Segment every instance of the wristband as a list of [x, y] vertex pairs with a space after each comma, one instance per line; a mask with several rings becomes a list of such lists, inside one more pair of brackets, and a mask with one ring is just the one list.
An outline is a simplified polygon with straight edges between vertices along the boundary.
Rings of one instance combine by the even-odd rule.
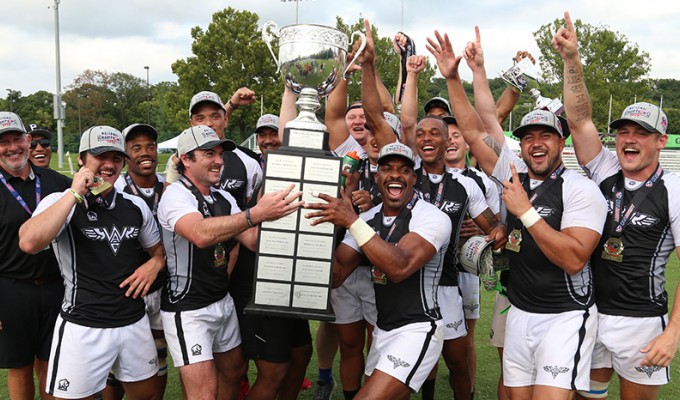
[[176, 182], [179, 180], [180, 175], [177, 169], [177, 164], [176, 164], [170, 159], [167, 164], [166, 167], [165, 174], [166, 182], [169, 184]]
[[539, 213], [532, 207], [531, 208], [521, 215], [519, 218], [523, 224], [527, 229], [534, 225], [537, 222], [542, 219]]
[[248, 223], [249, 227], [253, 227], [254, 225], [251, 219], [251, 217], [250, 212], [251, 208], [247, 208], [245, 211], [245, 215], [247, 223]]
[[74, 190], [70, 188], [66, 190], [66, 191], [75, 197], [76, 201], [78, 204], [83, 203], [84, 200], [82, 196]]
[[238, 105], [236, 105], [230, 100], [232, 99], [229, 99], [228, 104], [232, 109], [232, 110], [236, 110], [238, 107]]
[[359, 246], [361, 247], [374, 237], [376, 233], [362, 218], [357, 218], [357, 220], [350, 225], [349, 230], [351, 234], [354, 238]]

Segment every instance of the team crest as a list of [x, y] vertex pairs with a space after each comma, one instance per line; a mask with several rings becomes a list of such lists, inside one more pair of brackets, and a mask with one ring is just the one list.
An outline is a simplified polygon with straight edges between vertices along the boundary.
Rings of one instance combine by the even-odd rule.
[[90, 222], [93, 222], [98, 221], [98, 216], [96, 212], [92, 211], [88, 211], [87, 213], [87, 217]]
[[239, 179], [225, 179], [224, 181], [220, 183], [220, 188], [223, 190], [229, 191], [239, 189], [244, 186], [244, 181]]
[[560, 374], [569, 372], [570, 369], [566, 367], [550, 366], [545, 366], [543, 367], [544, 371], [551, 373], [554, 379]]
[[388, 360], [392, 362], [393, 364], [393, 368], [395, 369], [399, 367], [406, 367], [407, 369], [411, 365], [407, 362], [403, 361], [399, 358], [391, 355], [387, 355]]
[[70, 382], [66, 379], [60, 379], [58, 383], [58, 389], [61, 391], [67, 391], [69, 386], [70, 386]]
[[651, 378], [654, 373], [663, 369], [663, 367], [657, 366], [637, 366], [639, 367], [635, 367], [635, 370], [639, 372], [645, 373], [648, 377], [649, 378]]
[[198, 356], [202, 354], [202, 346], [198, 344], [195, 344], [195, 345], [191, 347], [192, 355], [194, 356]]
[[447, 214], [450, 214], [458, 212], [461, 209], [462, 205], [461, 203], [447, 200], [445, 200], [440, 208], [440, 210]]
[[538, 206], [537, 205], [536, 210], [541, 217], [545, 218], [549, 217], [555, 213], [555, 210], [551, 208], [543, 206]]
[[456, 322], [446, 324], [447, 329], [448, 328], [453, 328], [456, 332], [460, 326], [461, 326], [463, 322], [462, 318], [461, 320], [455, 321]]
[[84, 228], [81, 230], [84, 236], [91, 240], [108, 242], [114, 255], [117, 255], [118, 252], [123, 240], [135, 240], [139, 235], [139, 227], [132, 227], [130, 226], [124, 227], [120, 231], [114, 224], [111, 229], [103, 227], [98, 227]]
[[479, 304], [467, 304], [469, 305], [464, 305], [464, 309], [466, 309], [470, 311], [470, 312], [474, 312], [475, 310], [479, 308]]

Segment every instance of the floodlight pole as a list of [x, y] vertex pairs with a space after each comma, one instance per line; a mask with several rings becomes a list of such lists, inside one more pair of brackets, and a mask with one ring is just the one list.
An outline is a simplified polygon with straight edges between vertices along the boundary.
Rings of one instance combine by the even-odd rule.
[[59, 28], [59, 12], [58, 14], [60, 0], [54, 0], [55, 40], [56, 70], [56, 93], [54, 101], [55, 117], [57, 121], [57, 142], [58, 164], [59, 169], [63, 167], [64, 147], [63, 135], [64, 113], [61, 97], [61, 86], [60, 63], [60, 51]]

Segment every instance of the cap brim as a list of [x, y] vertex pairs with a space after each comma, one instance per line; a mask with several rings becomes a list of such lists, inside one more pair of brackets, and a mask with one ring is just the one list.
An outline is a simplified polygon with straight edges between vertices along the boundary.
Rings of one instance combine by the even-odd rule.
[[449, 125], [453, 124], [457, 125], [457, 121], [455, 117], [450, 116], [446, 116], [442, 118], [444, 121], [445, 122]]
[[279, 129], [279, 127], [274, 125], [269, 125], [263, 125], [256, 128], [255, 131], [256, 133], [260, 132], [262, 128], [269, 128], [275, 131], [278, 131]]
[[566, 118], [561, 116], [562, 115], [558, 115], [557, 117], [560, 121], [562, 126], [563, 136], [564, 138], [568, 138], [570, 135], [570, 128]]
[[125, 133], [125, 140], [127, 141], [129, 137], [134, 137], [135, 134], [142, 132], [147, 135], [151, 137], [155, 141], [157, 141], [158, 133], [154, 127], [150, 125], [146, 124], [139, 124], [134, 126], [131, 130]]
[[89, 153], [93, 155], [100, 155], [107, 152], [117, 152], [129, 159], [130, 158], [128, 154], [126, 152], [122, 151], [118, 148], [111, 146], [103, 146], [95, 148], [86, 150]]
[[9, 132], [15, 132], [24, 134], [28, 132], [15, 127], [7, 127], [5, 128], [1, 128], [0, 130], [0, 134], [6, 133]]
[[51, 139], [52, 135], [51, 132], [48, 131], [44, 129], [36, 129], [29, 132], [27, 133], [30, 134], [32, 136], [42, 136], [46, 138], [47, 139]]
[[526, 133], [527, 130], [534, 127], [539, 127], [548, 128], [559, 135], [560, 135], [560, 133], [554, 126], [547, 124], [535, 123], [533, 124], [529, 124], [521, 126], [517, 128], [512, 132], [514, 136], [521, 139]]
[[391, 157], [399, 157], [404, 159], [408, 162], [411, 167], [415, 167], [415, 161], [411, 159], [403, 154], [399, 153], [388, 153], [390, 154], [385, 154], [377, 159], [377, 164], [379, 164], [384, 160]]
[[610, 128], [615, 129], [619, 129], [620, 125], [626, 122], [632, 122], [637, 124], [644, 128], [646, 130], [652, 132], [663, 134], [663, 133], [658, 131], [658, 130], [647, 123], [643, 121], [636, 120], [628, 118], [621, 118], [616, 120], [615, 120], [610, 123]]
[[236, 148], [236, 144], [232, 141], [228, 139], [221, 139], [223, 140], [211, 141], [203, 144], [203, 145], [196, 147], [196, 149], [205, 150], [211, 149], [221, 145], [225, 151], [232, 151]]
[[193, 115], [195, 108], [204, 103], [211, 103], [216, 105], [226, 113], [226, 109], [224, 105], [219, 103], [219, 102], [211, 100], [203, 100], [198, 102], [191, 106], [190, 111], [190, 116]]

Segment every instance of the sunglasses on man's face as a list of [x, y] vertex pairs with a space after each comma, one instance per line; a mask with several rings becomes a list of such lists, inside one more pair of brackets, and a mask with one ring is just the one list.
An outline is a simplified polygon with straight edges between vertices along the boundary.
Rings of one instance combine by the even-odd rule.
[[48, 139], [42, 139], [38, 140], [32, 140], [30, 144], [30, 148], [32, 149], [34, 148], [39, 144], [44, 148], [48, 148], [50, 145], [50, 140]]

